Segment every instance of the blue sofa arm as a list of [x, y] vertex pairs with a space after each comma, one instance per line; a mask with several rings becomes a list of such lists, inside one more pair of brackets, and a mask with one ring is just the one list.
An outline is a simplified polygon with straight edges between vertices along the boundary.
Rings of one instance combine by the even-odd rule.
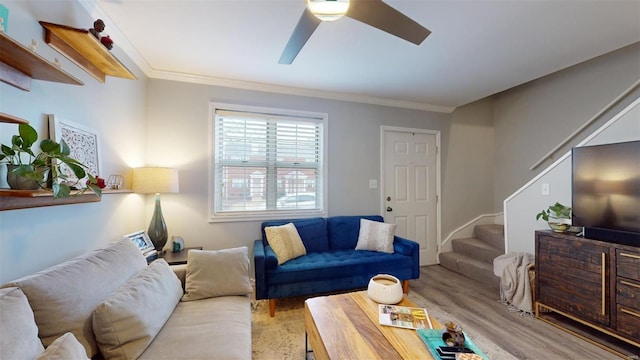
[[417, 242], [403, 238], [398, 236], [394, 236], [394, 242], [393, 244], [395, 252], [405, 255], [412, 256], [413, 260], [413, 278], [415, 279], [419, 278], [420, 270], [419, 249], [419, 245]]
[[253, 249], [254, 253], [254, 267], [255, 275], [256, 297], [258, 299], [263, 299], [267, 298], [267, 294], [266, 271], [270, 269], [275, 269], [278, 265], [278, 260], [270, 246], [265, 246], [262, 240], [255, 240]]
[[266, 275], [265, 255], [264, 246], [261, 240], [255, 240], [253, 249], [254, 255], [255, 286], [256, 288], [256, 299], [262, 299], [266, 298], [267, 291], [266, 280], [265, 273]]

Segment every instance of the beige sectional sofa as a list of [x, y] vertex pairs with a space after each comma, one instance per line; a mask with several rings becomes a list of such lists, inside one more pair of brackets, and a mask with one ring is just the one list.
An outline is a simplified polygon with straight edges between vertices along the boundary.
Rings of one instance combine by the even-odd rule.
[[148, 265], [136, 246], [126, 239], [39, 272], [7, 283], [0, 290], [0, 359], [78, 359], [95, 358], [118, 359], [251, 359], [251, 307], [248, 251], [246, 247], [216, 251], [189, 251], [187, 264], [171, 268], [162, 258]]

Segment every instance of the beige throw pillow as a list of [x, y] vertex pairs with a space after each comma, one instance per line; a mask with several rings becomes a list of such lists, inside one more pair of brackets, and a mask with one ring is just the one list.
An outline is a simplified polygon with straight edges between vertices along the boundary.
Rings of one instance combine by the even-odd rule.
[[393, 244], [395, 230], [397, 225], [395, 224], [389, 224], [365, 219], [361, 219], [358, 240], [355, 250], [366, 250], [390, 253], [394, 253]]
[[44, 348], [38, 336], [38, 329], [34, 319], [34, 314], [25, 295], [20, 288], [13, 287], [9, 288], [0, 289], [0, 359], [33, 359], [43, 352]]
[[50, 345], [47, 348], [41, 355], [36, 358], [36, 360], [89, 360], [84, 347], [70, 331], [57, 339]]
[[252, 293], [253, 289], [249, 277], [249, 268], [248, 247], [239, 247], [237, 248], [225, 249], [217, 251], [203, 250], [189, 250], [188, 256], [185, 285], [185, 294], [182, 298], [182, 301], [189, 301], [222, 296], [245, 295]]
[[267, 239], [267, 241], [274, 252], [278, 260], [278, 266], [290, 260], [306, 254], [306, 249], [293, 222], [283, 225], [279, 226], [265, 227], [264, 229]]
[[93, 314], [93, 328], [98, 346], [106, 359], [136, 359], [142, 353], [155, 337], [172, 313], [182, 295], [182, 288], [180, 282], [164, 259], [158, 259], [153, 262], [136, 276], [122, 286], [98, 305]]

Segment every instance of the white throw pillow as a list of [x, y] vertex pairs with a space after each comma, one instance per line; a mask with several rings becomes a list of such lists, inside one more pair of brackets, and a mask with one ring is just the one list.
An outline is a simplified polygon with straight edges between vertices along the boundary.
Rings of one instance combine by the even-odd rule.
[[158, 259], [125, 284], [99, 304], [93, 313], [93, 328], [98, 346], [106, 359], [137, 359], [156, 336], [172, 313], [183, 293], [181, 283], [164, 259]]
[[0, 359], [33, 359], [43, 352], [44, 348], [38, 336], [38, 329], [35, 321], [33, 312], [25, 295], [20, 288], [13, 287], [0, 289]]
[[264, 229], [268, 243], [273, 250], [278, 260], [278, 266], [289, 260], [306, 254], [306, 249], [293, 222], [283, 225], [279, 226], [265, 227]]
[[361, 219], [358, 240], [355, 250], [366, 250], [390, 253], [394, 253], [393, 244], [395, 230], [397, 225], [363, 219]]
[[188, 259], [186, 267], [185, 294], [182, 298], [182, 301], [189, 301], [222, 296], [245, 295], [252, 293], [253, 289], [250, 281], [249, 272], [248, 247], [239, 247], [237, 248], [225, 249], [217, 251], [203, 250], [190, 250], [188, 253]]
[[41, 355], [36, 358], [36, 360], [91, 360], [87, 357], [85, 348], [76, 338], [71, 332], [67, 332], [56, 340], [50, 345], [47, 348]]

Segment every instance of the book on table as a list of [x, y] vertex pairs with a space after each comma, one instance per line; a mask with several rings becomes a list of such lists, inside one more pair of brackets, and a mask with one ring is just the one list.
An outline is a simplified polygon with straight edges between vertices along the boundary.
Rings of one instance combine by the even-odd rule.
[[431, 324], [429, 319], [427, 310], [424, 308], [379, 304], [379, 325], [391, 326], [410, 329], [419, 329], [430, 328]]

